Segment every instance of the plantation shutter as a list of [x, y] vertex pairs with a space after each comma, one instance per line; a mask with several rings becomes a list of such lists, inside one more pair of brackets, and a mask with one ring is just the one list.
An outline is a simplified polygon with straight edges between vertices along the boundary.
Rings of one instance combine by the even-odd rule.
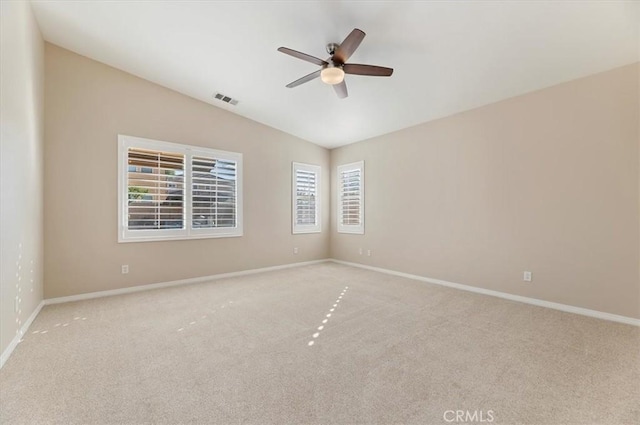
[[118, 242], [136, 242], [201, 238], [238, 237], [243, 235], [242, 188], [242, 154], [201, 147], [154, 140], [118, 134]]
[[338, 167], [338, 186], [339, 200], [338, 223], [338, 231], [346, 233], [364, 233], [364, 164], [362, 161], [357, 163], [343, 165]]
[[193, 156], [191, 165], [192, 223], [192, 228], [196, 229], [217, 228], [232, 228], [237, 226], [237, 185], [238, 169], [236, 161], [202, 156]]
[[317, 232], [321, 231], [320, 225], [319, 208], [319, 189], [320, 167], [312, 165], [299, 163], [293, 163], [293, 209], [292, 213], [293, 221], [293, 233], [304, 233]]
[[179, 229], [184, 228], [184, 170], [185, 160], [182, 154], [133, 148], [127, 148], [127, 188], [128, 194], [126, 226], [128, 230], [146, 230]]
[[300, 225], [316, 225], [316, 173], [303, 170], [297, 170], [296, 175], [296, 223]]

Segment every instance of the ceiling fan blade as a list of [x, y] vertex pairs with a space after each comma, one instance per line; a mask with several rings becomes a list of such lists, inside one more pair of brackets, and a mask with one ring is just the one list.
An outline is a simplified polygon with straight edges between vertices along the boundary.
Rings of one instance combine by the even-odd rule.
[[391, 76], [394, 70], [391, 68], [369, 65], [359, 64], [344, 64], [342, 70], [347, 74], [361, 75], [372, 76]]
[[300, 85], [319, 77], [322, 70], [318, 70], [305, 76], [286, 85], [287, 88], [293, 88]]
[[366, 34], [361, 30], [356, 28], [348, 35], [336, 50], [332, 59], [336, 63], [340, 64], [344, 64], [348, 59], [355, 51], [358, 47], [364, 38]]
[[281, 47], [276, 50], [281, 52], [292, 56], [321, 66], [328, 65], [328, 62], [313, 56], [294, 50], [285, 47]]
[[341, 83], [333, 85], [333, 87], [338, 97], [342, 99], [348, 97], [348, 93], [345, 81], [343, 80]]

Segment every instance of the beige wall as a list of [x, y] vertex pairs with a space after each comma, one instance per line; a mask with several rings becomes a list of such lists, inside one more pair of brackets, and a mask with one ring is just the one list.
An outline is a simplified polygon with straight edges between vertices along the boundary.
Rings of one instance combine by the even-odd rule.
[[[49, 44], [46, 51], [45, 244], [45, 296], [49, 298], [323, 258], [336, 258], [551, 301], [640, 318], [640, 202], [638, 133], [638, 65], [628, 66], [564, 84], [328, 152], [322, 148]], [[245, 186], [245, 237], [239, 238], [117, 244], [117, 137], [118, 133], [240, 152], [244, 154]], [[365, 159], [367, 216], [365, 235], [344, 235], [335, 233], [335, 204], [325, 203], [323, 234], [291, 235], [290, 161], [310, 162], [324, 167], [323, 196], [329, 200], [328, 167]], [[533, 271], [533, 283], [522, 282], [523, 270]], [[129, 275], [119, 274], [122, 263], [131, 266]], [[372, 250], [372, 257], [358, 255], [359, 248]], [[328, 215], [333, 216], [329, 250]], [[301, 248], [299, 255], [292, 254], [293, 246]]]
[[[364, 159], [365, 163], [366, 217], [364, 235], [335, 234], [335, 213], [332, 219], [331, 254], [334, 258], [626, 316], [640, 318], [638, 127], [639, 115], [638, 64], [574, 81], [331, 151], [333, 179], [338, 165]], [[524, 270], [533, 271], [533, 282], [527, 284], [521, 279]], [[360, 246], [366, 251], [364, 257], [357, 254]], [[336, 208], [335, 190], [332, 211]]]
[[[45, 151], [45, 298], [57, 297], [132, 286], [326, 258], [329, 247], [329, 208], [325, 202], [323, 230], [321, 234], [291, 235], [291, 161], [319, 164], [324, 171], [323, 196], [329, 200], [329, 150], [196, 100], [50, 44], [46, 44], [45, 55], [46, 86]], [[244, 154], [244, 237], [117, 244], [117, 134], [122, 134], [238, 152]], [[129, 275], [121, 275], [122, 264], [129, 264]], [[299, 255], [293, 255], [293, 247], [299, 247]]]
[[[0, 352], [4, 353], [42, 299], [42, 262], [43, 256], [42, 205], [43, 85], [43, 41], [28, 3], [1, 1], [0, 6], [0, 83], [1, 87], [0, 126], [1, 130], [0, 171]], [[19, 311], [13, 307], [17, 299]]]

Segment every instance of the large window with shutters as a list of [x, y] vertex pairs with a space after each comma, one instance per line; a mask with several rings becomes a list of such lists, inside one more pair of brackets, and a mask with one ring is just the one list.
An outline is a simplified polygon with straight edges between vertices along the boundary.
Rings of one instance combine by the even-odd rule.
[[320, 204], [320, 166], [298, 163], [294, 162], [292, 170], [292, 201], [293, 208], [292, 212], [293, 230], [293, 234], [308, 233], [316, 233], [321, 231]]
[[118, 196], [119, 242], [128, 242], [181, 239], [242, 236], [242, 154], [121, 135], [119, 139]]
[[345, 233], [364, 234], [364, 161], [342, 165], [337, 167], [337, 177], [338, 185], [337, 189], [338, 197], [337, 226], [338, 233]]

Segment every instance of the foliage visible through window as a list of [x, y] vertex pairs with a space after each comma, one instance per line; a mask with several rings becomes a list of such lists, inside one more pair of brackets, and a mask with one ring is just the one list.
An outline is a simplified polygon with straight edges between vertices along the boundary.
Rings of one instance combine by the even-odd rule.
[[160, 142], [128, 136], [119, 136], [121, 172], [119, 179], [122, 192], [120, 199], [120, 226], [119, 241], [136, 241], [231, 236], [242, 236], [241, 188], [240, 182], [242, 156], [239, 154], [164, 142]]
[[[183, 216], [184, 180], [183, 175], [175, 176], [175, 170], [184, 171], [184, 155], [172, 153], [146, 150], [137, 148], [128, 148], [128, 161], [127, 184], [129, 193], [127, 226], [129, 230], [184, 228]], [[170, 189], [169, 184], [175, 186]], [[134, 166], [136, 171], [131, 171]]]

